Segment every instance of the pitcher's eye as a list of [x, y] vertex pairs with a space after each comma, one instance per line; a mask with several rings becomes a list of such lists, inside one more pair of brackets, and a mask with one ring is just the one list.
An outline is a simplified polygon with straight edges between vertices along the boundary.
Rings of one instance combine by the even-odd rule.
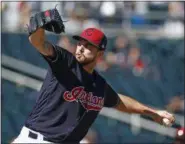
[[81, 46], [81, 43], [79, 42], [76, 44], [79, 46]]

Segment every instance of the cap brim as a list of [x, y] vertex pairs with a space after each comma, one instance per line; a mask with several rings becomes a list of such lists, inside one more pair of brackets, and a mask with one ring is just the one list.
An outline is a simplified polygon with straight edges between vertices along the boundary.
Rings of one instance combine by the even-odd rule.
[[80, 40], [84, 40], [87, 41], [92, 45], [96, 47], [101, 50], [104, 50], [98, 46], [94, 44], [88, 40], [80, 36], [76, 35], [74, 35], [73, 38], [74, 39], [78, 41]]

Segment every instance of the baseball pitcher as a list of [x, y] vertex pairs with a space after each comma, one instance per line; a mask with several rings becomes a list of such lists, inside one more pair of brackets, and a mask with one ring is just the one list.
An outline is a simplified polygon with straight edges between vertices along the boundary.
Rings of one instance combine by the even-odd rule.
[[122, 112], [141, 114], [150, 116], [157, 123], [169, 126], [174, 123], [175, 117], [166, 111], [150, 108], [127, 96], [116, 93], [110, 85], [94, 69], [98, 60], [105, 52], [107, 43], [107, 38], [101, 30], [94, 28], [85, 29], [80, 35], [76, 35], [72, 37], [77, 41], [76, 51], [74, 55], [63, 48], [46, 40], [45, 31], [49, 31], [58, 34], [65, 32], [65, 27], [57, 8], [52, 9], [37, 13], [30, 18], [30, 22], [28, 27], [29, 35], [29, 41], [41, 55], [49, 65], [48, 71], [42, 86], [39, 92], [38, 99], [32, 111], [27, 118], [23, 127], [20, 133], [13, 143], [74, 143], [76, 144], [80, 142], [86, 134], [94, 121], [103, 107], [114, 108]]

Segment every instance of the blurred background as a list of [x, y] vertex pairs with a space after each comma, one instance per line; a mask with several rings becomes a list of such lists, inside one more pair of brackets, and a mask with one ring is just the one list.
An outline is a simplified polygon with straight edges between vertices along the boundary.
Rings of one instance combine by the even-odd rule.
[[184, 2], [160, 2], [156, 1], [146, 2], [120, 2], [43, 2], [19, 2], [1, 2], [1, 27], [1, 31], [2, 73], [1, 77], [2, 89], [1, 95], [2, 101], [2, 143], [8, 143], [19, 134], [27, 115], [31, 111], [37, 97], [37, 92], [40, 88], [48, 66], [44, 60], [31, 45], [28, 40], [28, 35], [26, 31], [26, 24], [28, 24], [30, 16], [38, 12], [53, 8], [58, 4], [57, 8], [60, 12], [62, 17], [65, 21], [66, 30], [66, 34], [57, 35], [47, 32], [47, 36], [50, 41], [63, 47], [73, 53], [77, 44], [70, 38], [74, 34], [78, 34], [84, 29], [88, 27], [95, 27], [100, 28], [105, 32], [108, 37], [108, 43], [107, 50], [104, 57], [99, 61], [96, 68], [107, 80], [117, 92], [130, 96], [149, 106], [160, 109], [166, 109], [176, 115], [176, 123], [171, 128], [166, 128], [155, 123], [147, 117], [131, 114], [121, 113], [114, 110], [104, 108], [86, 136], [83, 142], [96, 143], [179, 143], [184, 139], [184, 40]]

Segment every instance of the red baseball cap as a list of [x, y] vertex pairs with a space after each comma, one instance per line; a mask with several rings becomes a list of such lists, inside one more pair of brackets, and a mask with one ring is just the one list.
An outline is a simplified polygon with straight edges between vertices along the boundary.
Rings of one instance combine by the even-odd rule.
[[107, 38], [104, 33], [100, 30], [96, 28], [88, 28], [84, 30], [80, 35], [81, 36], [76, 35], [72, 37], [76, 40], [80, 40], [82, 39], [87, 41], [98, 48], [98, 49], [103, 50], [107, 49], [106, 48], [107, 42]]

